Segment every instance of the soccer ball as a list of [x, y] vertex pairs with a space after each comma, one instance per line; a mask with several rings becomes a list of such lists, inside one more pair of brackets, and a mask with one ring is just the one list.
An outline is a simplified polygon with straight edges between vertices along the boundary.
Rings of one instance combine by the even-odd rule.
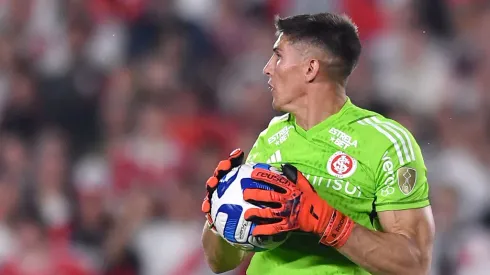
[[217, 231], [228, 243], [243, 250], [259, 252], [273, 249], [285, 242], [290, 233], [282, 233], [271, 236], [252, 236], [252, 231], [257, 224], [254, 222], [244, 220], [244, 214], [247, 209], [254, 208], [263, 208], [266, 206], [253, 204], [248, 202], [243, 199], [243, 191], [247, 188], [251, 188], [267, 190], [273, 190], [270, 185], [264, 182], [253, 180], [251, 175], [254, 168], [263, 168], [280, 174], [279, 170], [267, 164], [244, 164], [233, 169], [223, 178], [220, 181], [217, 188], [213, 194], [211, 200], [211, 216]]

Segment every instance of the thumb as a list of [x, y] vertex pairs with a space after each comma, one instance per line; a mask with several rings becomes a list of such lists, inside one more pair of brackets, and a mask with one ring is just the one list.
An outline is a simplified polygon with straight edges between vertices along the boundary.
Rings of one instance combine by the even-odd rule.
[[282, 165], [282, 171], [283, 175], [287, 178], [292, 182], [296, 184], [298, 179], [298, 171], [296, 167], [288, 163]]
[[237, 148], [230, 153], [229, 159], [231, 163], [231, 167], [233, 168], [239, 166], [243, 163], [245, 154], [244, 153], [240, 148]]
[[300, 190], [305, 193], [311, 192], [315, 192], [314, 188], [298, 169], [294, 166], [288, 163], [282, 165], [282, 172], [284, 176], [297, 185]]

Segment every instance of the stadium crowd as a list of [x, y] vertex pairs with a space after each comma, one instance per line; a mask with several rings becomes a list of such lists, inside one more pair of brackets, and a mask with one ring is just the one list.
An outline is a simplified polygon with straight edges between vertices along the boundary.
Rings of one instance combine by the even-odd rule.
[[[200, 210], [205, 182], [218, 161], [236, 147], [248, 150], [274, 114], [262, 69], [270, 55], [274, 37], [273, 16], [321, 11], [346, 12], [358, 25], [364, 48], [361, 62], [349, 82], [348, 93], [354, 103], [381, 113], [402, 123], [415, 135], [424, 152], [431, 189], [431, 198], [437, 230], [432, 274], [487, 274], [490, 264], [489, 166], [490, 162], [490, 47], [490, 4], [483, 0], [203, 0], [2, 0], [0, 4], [0, 274], [11, 275], [78, 274], [210, 275], [203, 258], [200, 239], [204, 218]], [[229, 274], [244, 274], [244, 268]]]

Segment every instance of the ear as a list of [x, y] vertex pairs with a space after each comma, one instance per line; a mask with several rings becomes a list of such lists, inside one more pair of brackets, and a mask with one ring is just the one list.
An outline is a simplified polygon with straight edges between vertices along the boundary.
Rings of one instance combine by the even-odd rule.
[[320, 64], [319, 60], [315, 59], [309, 59], [306, 64], [305, 71], [305, 79], [307, 82], [311, 82], [317, 77], [320, 72]]

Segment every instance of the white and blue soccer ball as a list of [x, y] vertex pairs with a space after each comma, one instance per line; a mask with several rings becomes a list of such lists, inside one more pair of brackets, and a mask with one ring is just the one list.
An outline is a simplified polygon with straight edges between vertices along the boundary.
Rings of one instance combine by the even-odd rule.
[[211, 199], [211, 215], [218, 233], [221, 236], [230, 244], [243, 250], [259, 252], [273, 249], [284, 243], [289, 235], [289, 233], [283, 233], [271, 236], [260, 236], [256, 237], [252, 236], [252, 230], [256, 227], [256, 223], [244, 220], [244, 214], [247, 209], [254, 208], [263, 208], [264, 206], [253, 204], [248, 202], [243, 199], [243, 192], [246, 188], [250, 188], [268, 190], [273, 190], [268, 184], [251, 178], [253, 169], [258, 167], [272, 171], [280, 174], [279, 170], [267, 164], [244, 164], [231, 170], [219, 183]]

